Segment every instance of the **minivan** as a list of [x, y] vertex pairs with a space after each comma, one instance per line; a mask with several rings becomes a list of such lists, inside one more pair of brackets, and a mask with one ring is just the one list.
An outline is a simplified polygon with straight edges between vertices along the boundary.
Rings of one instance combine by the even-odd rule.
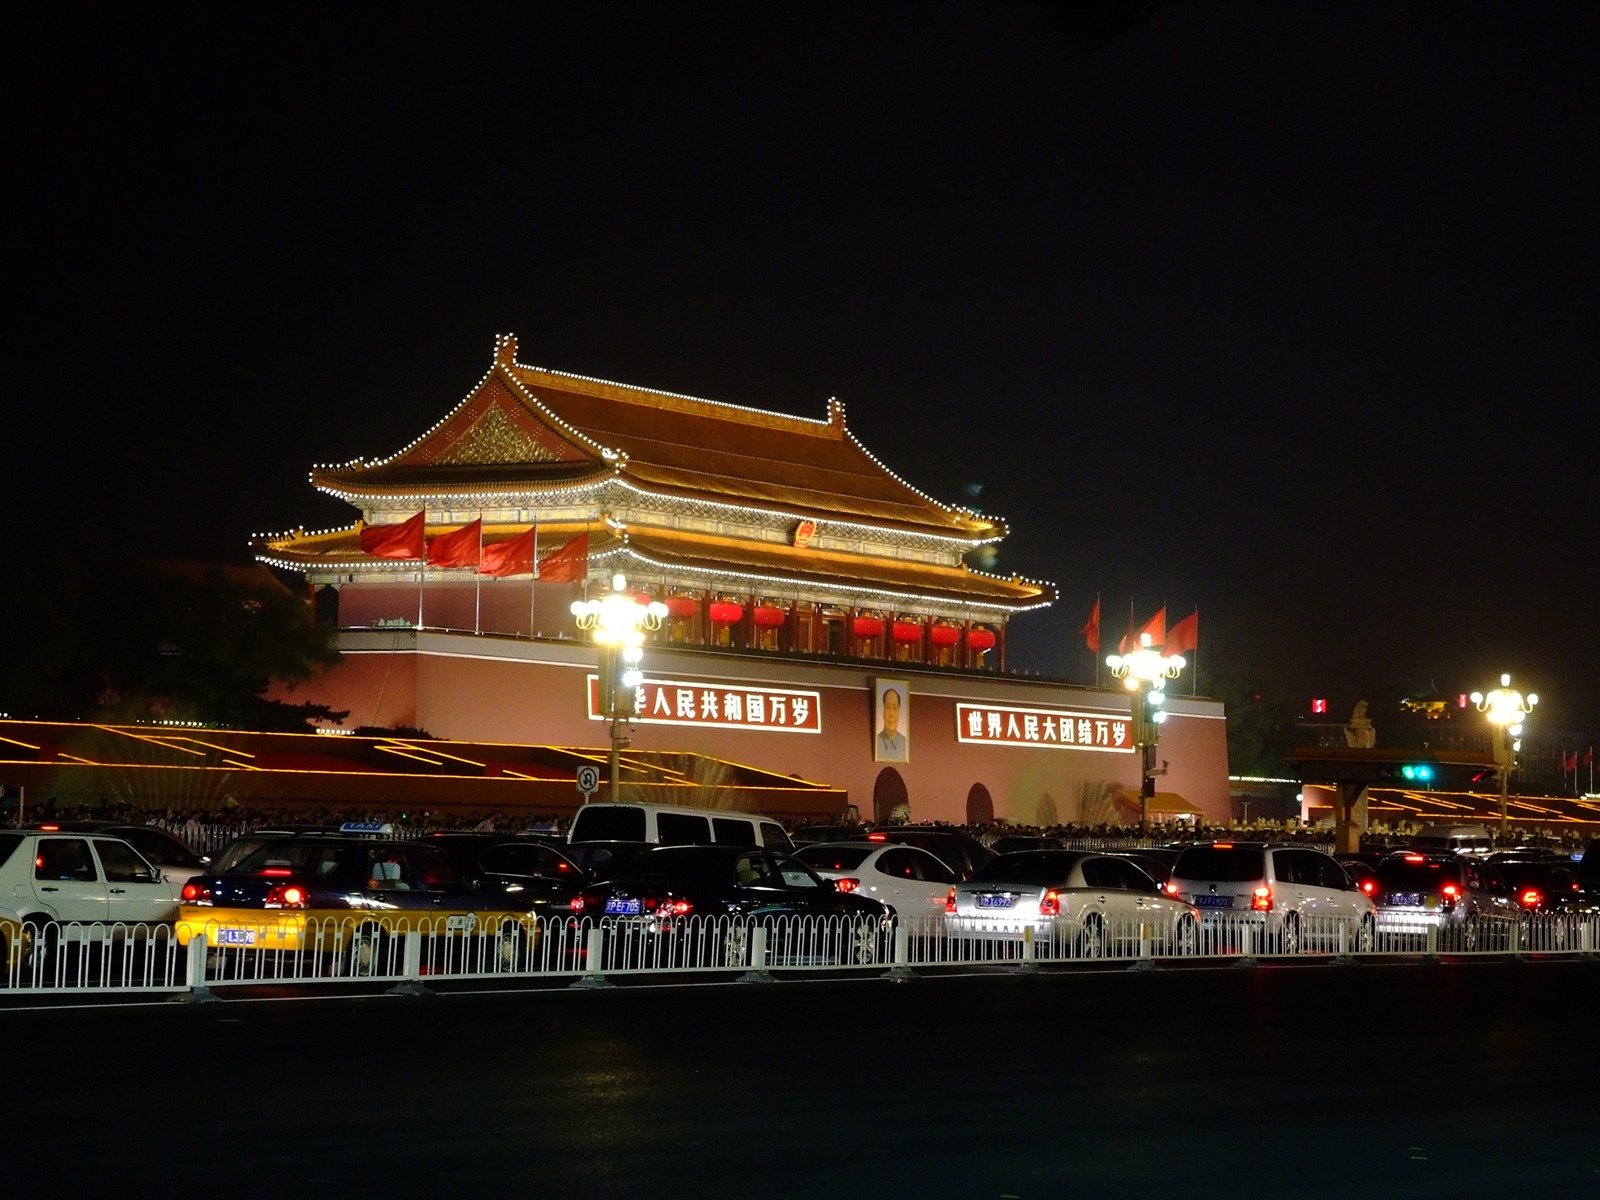
[[760, 847], [785, 853], [793, 852], [794, 845], [781, 823], [757, 814], [728, 810], [627, 802], [591, 802], [579, 807], [568, 831], [568, 842], [621, 841], [673, 845], [731, 844]]
[[1488, 854], [1494, 847], [1492, 835], [1485, 825], [1440, 825], [1426, 828], [1409, 839], [1409, 848], [1428, 853], [1452, 853], [1479, 856]]

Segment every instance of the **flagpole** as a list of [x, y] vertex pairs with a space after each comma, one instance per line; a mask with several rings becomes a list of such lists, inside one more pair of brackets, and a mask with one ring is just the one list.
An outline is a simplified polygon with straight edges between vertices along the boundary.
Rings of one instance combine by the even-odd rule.
[[1194, 611], [1196, 624], [1195, 645], [1190, 651], [1193, 661], [1191, 672], [1191, 696], [1197, 695], [1197, 663], [1198, 641], [1198, 606]]
[[481, 634], [481, 594], [483, 534], [482, 522], [483, 514], [480, 508], [478, 535], [477, 564], [474, 569], [475, 573], [475, 635]]
[[536, 636], [536, 587], [539, 571], [537, 548], [537, 523], [533, 527], [533, 538], [532, 557], [530, 573], [530, 617], [529, 634], [530, 640]]

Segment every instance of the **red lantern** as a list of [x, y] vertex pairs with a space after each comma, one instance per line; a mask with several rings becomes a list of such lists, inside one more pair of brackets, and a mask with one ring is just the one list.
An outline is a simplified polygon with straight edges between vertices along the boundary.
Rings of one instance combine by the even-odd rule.
[[919, 623], [895, 620], [892, 627], [892, 636], [895, 641], [901, 643], [910, 643], [920, 641], [922, 636], [922, 627]]
[[776, 628], [782, 626], [786, 619], [786, 615], [782, 609], [769, 605], [759, 605], [753, 609], [752, 616], [755, 626], [765, 629]]
[[668, 598], [666, 604], [669, 614], [676, 619], [686, 619], [695, 616], [699, 610], [699, 602], [695, 597], [679, 595]]
[[853, 628], [855, 636], [859, 638], [872, 638], [881, 635], [885, 625], [881, 618], [869, 616], [858, 616], [854, 619]]
[[996, 636], [994, 632], [986, 628], [980, 627], [975, 627], [968, 631], [967, 639], [968, 647], [975, 651], [985, 651], [993, 647], [996, 643]]
[[743, 609], [739, 604], [725, 601], [714, 601], [709, 607], [709, 615], [712, 622], [719, 624], [729, 624], [737, 621], [742, 617]]
[[928, 635], [933, 646], [944, 647], [954, 646], [959, 641], [960, 633], [959, 629], [949, 625], [938, 624], [931, 627]]

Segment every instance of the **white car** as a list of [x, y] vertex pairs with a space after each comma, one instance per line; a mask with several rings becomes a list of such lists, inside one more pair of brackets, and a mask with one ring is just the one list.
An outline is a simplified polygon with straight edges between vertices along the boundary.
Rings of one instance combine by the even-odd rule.
[[940, 932], [950, 888], [959, 882], [959, 876], [932, 853], [914, 846], [878, 841], [821, 842], [800, 847], [793, 855], [823, 878], [834, 880], [838, 888], [881, 901], [893, 907], [903, 925], [913, 932]]
[[23, 941], [33, 954], [58, 938], [100, 937], [102, 931], [89, 931], [90, 925], [128, 927], [175, 921], [180, 890], [128, 843], [119, 838], [96, 833], [19, 829], [0, 830], [0, 892], [23, 926]]
[[1251, 842], [1200, 842], [1186, 847], [1173, 865], [1171, 882], [1179, 896], [1202, 911], [1206, 948], [1235, 948], [1290, 955], [1308, 951], [1369, 952], [1374, 946], [1377, 910], [1374, 902], [1329, 854], [1304, 845]]
[[980, 868], [971, 879], [949, 889], [944, 922], [946, 935], [958, 942], [1016, 942], [1029, 938], [1040, 958], [1098, 958], [1113, 954], [1128, 956], [1140, 954], [1147, 945], [1156, 954], [1192, 955], [1198, 953], [1200, 914], [1193, 905], [1163, 895], [1157, 882], [1129, 858], [1089, 851], [1039, 849], [1003, 854]]

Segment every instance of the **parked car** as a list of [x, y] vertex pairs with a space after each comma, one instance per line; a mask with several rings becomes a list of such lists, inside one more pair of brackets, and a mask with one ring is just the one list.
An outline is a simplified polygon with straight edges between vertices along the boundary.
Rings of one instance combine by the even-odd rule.
[[876, 963], [889, 957], [893, 907], [839, 887], [794, 857], [751, 847], [715, 846], [658, 846], [635, 856], [606, 879], [582, 890], [571, 902], [573, 917], [591, 920], [606, 932], [607, 966], [735, 967], [748, 965], [752, 936], [757, 927], [766, 931], [769, 964]]
[[1201, 909], [1206, 945], [1293, 955], [1307, 949], [1364, 951], [1373, 948], [1376, 912], [1374, 902], [1355, 885], [1338, 862], [1325, 852], [1300, 845], [1254, 842], [1214, 842], [1193, 844], [1181, 852], [1171, 871], [1180, 897]]
[[994, 852], [963, 831], [947, 827], [906, 825], [875, 828], [866, 835], [867, 840], [916, 846], [933, 854], [959, 875], [963, 880], [970, 879], [977, 869], [995, 857]]
[[176, 918], [179, 890], [123, 839], [98, 833], [26, 829], [0, 829], [0, 893], [24, 927], [22, 938], [32, 963], [47, 962], [58, 942], [139, 936]]
[[663, 845], [693, 845], [726, 844], [761, 847], [787, 853], [795, 848], [786, 830], [776, 820], [749, 812], [636, 802], [594, 802], [579, 806], [568, 831], [568, 841], [617, 840], [643, 841]]
[[1506, 943], [1510, 928], [1522, 915], [1508, 883], [1495, 867], [1480, 858], [1462, 854], [1401, 850], [1388, 855], [1378, 866], [1377, 923], [1380, 934], [1425, 937], [1431, 929], [1437, 932], [1438, 949], [1472, 951]]
[[1334, 856], [1351, 880], [1365, 895], [1376, 900], [1380, 885], [1376, 864], [1367, 861], [1366, 857], [1357, 855], [1345, 856]]
[[802, 825], [791, 831], [790, 837], [796, 847], [809, 844], [860, 840], [868, 831], [869, 827], [860, 823], [846, 823], [844, 824], [822, 824]]
[[180, 888], [190, 878], [205, 871], [212, 861], [176, 835], [158, 826], [136, 823], [90, 820], [70, 820], [44, 823], [33, 826], [43, 831], [94, 832], [117, 837], [131, 845], [149, 862], [160, 868], [165, 878]]
[[998, 856], [949, 890], [945, 920], [946, 936], [959, 941], [1019, 941], [1029, 929], [1052, 957], [1097, 958], [1110, 954], [1136, 952], [1148, 936], [1159, 953], [1188, 955], [1199, 952], [1200, 913], [1193, 905], [1165, 896], [1152, 878], [1128, 857], [1100, 852], [1044, 849], [1024, 851]]
[[421, 843], [444, 850], [469, 881], [475, 881], [484, 890], [531, 900], [532, 910], [547, 915], [566, 915], [573, 891], [590, 881], [590, 873], [542, 838], [506, 832], [451, 831], [431, 833]]
[[596, 882], [607, 877], [622, 865], [638, 854], [653, 848], [654, 843], [640, 841], [594, 840], [569, 842], [563, 848], [563, 853], [581, 869], [585, 872], [589, 882]]
[[[182, 946], [204, 933], [209, 943], [237, 957], [279, 952], [302, 956], [297, 971], [312, 975], [325, 965], [352, 976], [398, 973], [400, 936], [415, 930], [424, 935], [427, 968], [492, 972], [518, 969], [527, 963], [540, 934], [536, 897], [483, 888], [465, 875], [440, 846], [352, 834], [297, 834], [266, 841], [228, 871], [197, 877], [184, 886], [175, 929]], [[239, 975], [260, 974], [239, 965]]]
[[908, 928], [917, 933], [941, 930], [949, 888], [960, 878], [936, 856], [917, 847], [885, 842], [852, 841], [811, 844], [800, 848], [794, 856], [825, 879], [832, 879], [841, 890], [860, 894], [891, 905]]

